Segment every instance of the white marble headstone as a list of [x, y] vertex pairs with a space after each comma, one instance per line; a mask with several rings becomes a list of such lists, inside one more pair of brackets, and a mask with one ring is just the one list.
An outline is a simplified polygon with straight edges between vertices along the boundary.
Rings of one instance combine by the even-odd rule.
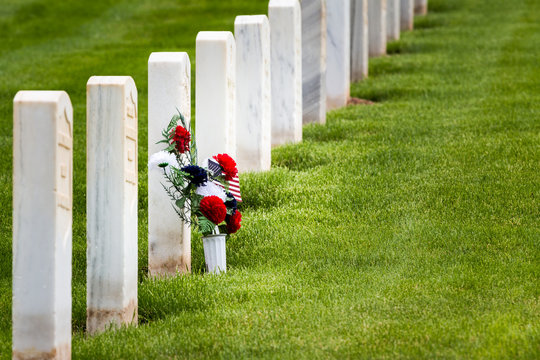
[[237, 79], [237, 95], [236, 144], [237, 164], [239, 172], [254, 171], [265, 171], [270, 169], [271, 163], [271, 137], [272, 133], [271, 120], [271, 69], [270, 46], [270, 28], [267, 15], [254, 15], [250, 16], [236, 16], [235, 27], [237, 69], [236, 73]]
[[[157, 171], [148, 171], [148, 268], [150, 276], [175, 276], [178, 272], [183, 273], [191, 272], [191, 227], [179, 218], [172, 206], [171, 200], [164, 190], [162, 185], [165, 181], [163, 174]], [[164, 149], [164, 144], [157, 144], [162, 138], [162, 132], [168, 125], [172, 117], [180, 111], [189, 125], [191, 116], [191, 68], [188, 54], [184, 52], [155, 52], [150, 55], [148, 62], [148, 156]]]
[[428, 4], [428, 0], [414, 0], [415, 4], [414, 9], [414, 13], [417, 15], [426, 15], [427, 13]]
[[327, 56], [326, 37], [327, 32], [326, 17], [326, 0], [302, 0], [301, 4], [302, 14], [302, 64], [303, 92], [303, 123], [315, 123], [324, 124], [326, 121], [326, 65]]
[[138, 200], [137, 129], [138, 123], [137, 90], [133, 79], [128, 76], [92, 76], [87, 83], [87, 331], [91, 334], [103, 331], [110, 325], [137, 324], [138, 220]]
[[271, 52], [272, 122], [272, 146], [298, 142], [302, 141], [302, 42], [301, 9], [298, 0], [270, 0], [268, 9], [271, 32]]
[[14, 98], [13, 148], [13, 291], [12, 324], [13, 337], [12, 350], [13, 359], [71, 359], [71, 322], [72, 300], [71, 296], [72, 252], [72, 177], [73, 111], [69, 96], [63, 91], [19, 91]]
[[327, 104], [327, 110], [330, 110], [346, 106], [350, 95], [350, 51], [351, 27], [350, 29], [351, 9], [350, 0], [332, 0], [327, 2], [327, 78], [326, 82]]
[[400, 6], [401, 0], [387, 0], [387, 40], [392, 41], [399, 40], [400, 36]]
[[351, 77], [351, 81], [355, 82], [365, 79], [368, 75], [368, 53], [369, 49], [368, 38], [368, 0], [351, 0]]
[[219, 153], [225, 153], [236, 159], [236, 44], [232, 33], [224, 31], [204, 31], [198, 33], [196, 40], [196, 136], [199, 162]]
[[386, 14], [387, 0], [368, 0], [368, 23], [369, 27], [368, 31], [369, 39], [369, 56], [374, 57], [381, 56], [386, 54]]
[[408, 31], [413, 30], [414, 16], [414, 0], [401, 0], [400, 9], [400, 25], [401, 31]]

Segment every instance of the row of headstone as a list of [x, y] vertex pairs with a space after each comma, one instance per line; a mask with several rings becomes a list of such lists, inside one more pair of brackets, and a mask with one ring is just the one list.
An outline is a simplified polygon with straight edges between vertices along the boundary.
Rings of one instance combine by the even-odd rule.
[[[19, 91], [14, 99], [13, 248], [13, 358], [20, 359], [38, 358], [67, 359], [71, 357], [71, 312], [73, 161], [73, 111], [69, 97], [64, 91]], [[93, 334], [104, 330], [111, 325], [137, 324], [138, 221], [137, 114], [137, 90], [130, 76], [92, 76], [87, 85], [87, 333]]]
[[[350, 30], [351, 62], [350, 69], [351, 81], [360, 81], [368, 76], [368, 58], [380, 56], [386, 54], [387, 41], [399, 40], [401, 31], [409, 31], [413, 29], [414, 13], [422, 15], [427, 13], [427, 0], [350, 0]], [[329, 21], [332, 21], [330, 11], [328, 11]], [[335, 25], [329, 24], [329, 31]], [[333, 5], [340, 2], [332, 2]]]
[[[350, 82], [367, 77], [368, 45], [370, 54], [384, 54], [387, 40], [397, 29], [412, 29], [413, 0], [392, 1], [388, 9], [386, 0], [302, 0], [270, 0], [268, 15], [238, 16], [235, 22], [235, 36], [229, 32], [199, 32], [196, 41], [196, 132], [199, 160], [224, 151], [237, 158], [240, 170], [264, 170], [270, 168], [270, 150], [272, 146], [301, 141], [303, 123], [324, 123], [326, 110], [343, 106], [348, 99]], [[71, 356], [71, 292], [73, 111], [69, 97], [64, 91], [21, 91], [14, 97], [13, 199], [13, 358], [67, 358]], [[138, 199], [137, 88], [130, 76], [93, 76], [87, 84], [87, 330], [90, 335], [112, 326], [137, 323]], [[156, 143], [171, 118], [179, 109], [189, 123], [191, 116], [191, 65], [187, 53], [151, 53], [148, 64], [148, 155], [161, 150]], [[149, 171], [148, 182], [149, 276], [168, 276], [191, 271], [191, 234], [189, 226], [181, 224], [162, 188], [160, 175]], [[418, 1], [420, 8], [419, 12], [425, 11], [425, 1]], [[387, 23], [387, 10], [393, 19]]]

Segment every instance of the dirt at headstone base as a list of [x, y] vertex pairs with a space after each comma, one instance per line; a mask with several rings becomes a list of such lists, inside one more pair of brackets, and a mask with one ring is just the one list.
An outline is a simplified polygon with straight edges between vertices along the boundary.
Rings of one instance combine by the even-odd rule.
[[374, 105], [375, 103], [369, 100], [352, 97], [351, 97], [348, 99], [347, 106], [362, 105]]

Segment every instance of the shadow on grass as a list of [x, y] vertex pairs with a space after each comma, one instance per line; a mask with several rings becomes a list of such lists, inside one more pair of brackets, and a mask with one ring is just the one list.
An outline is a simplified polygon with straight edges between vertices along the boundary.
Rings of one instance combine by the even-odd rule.
[[355, 96], [375, 102], [379, 103], [391, 100], [417, 98], [425, 95], [425, 90], [406, 88], [382, 88], [378, 89], [372, 88], [364, 88], [359, 91], [355, 91]]
[[397, 61], [390, 56], [385, 56], [371, 63], [369, 77], [370, 79], [380, 76], [387, 76], [393, 74], [405, 74], [410, 73], [418, 69], [416, 64], [410, 61]]
[[205, 310], [215, 299], [215, 294], [208, 290], [208, 282], [205, 277], [192, 275], [179, 276], [173, 278], [153, 280], [149, 278], [139, 284], [138, 293], [139, 317], [139, 323], [143, 324], [172, 315], [187, 311], [191, 312]]
[[445, 0], [430, 0], [428, 4], [428, 12], [435, 12], [439, 13], [456, 11], [458, 9], [463, 6], [462, 4], [462, 0], [455, 0], [451, 1]]
[[402, 54], [406, 52], [407, 52], [408, 47], [407, 46], [403, 41], [398, 40], [396, 41], [391, 41], [387, 43], [387, 54], [389, 55]]
[[429, 29], [441, 27], [445, 25], [445, 21], [442, 17], [432, 16], [427, 15], [429, 16], [421, 16], [416, 18], [414, 24], [414, 28], [418, 30], [423, 29]]
[[423, 48], [416, 43], [412, 43], [405, 39], [401, 39], [394, 41], [389, 41], [387, 44], [387, 55], [408, 54], [420, 53], [423, 52]]
[[[270, 209], [276, 207], [281, 206], [288, 202], [288, 185], [294, 181], [292, 174], [287, 168], [279, 167], [263, 173], [250, 173], [242, 174], [241, 186], [243, 202], [240, 207], [240, 210]], [[271, 167], [276, 167], [275, 162]]]
[[283, 167], [295, 171], [303, 171], [311, 169], [317, 166], [324, 165], [330, 162], [330, 157], [311, 142], [303, 142], [293, 145], [289, 145], [280, 147], [274, 150], [272, 154], [273, 157], [272, 162], [272, 166]]

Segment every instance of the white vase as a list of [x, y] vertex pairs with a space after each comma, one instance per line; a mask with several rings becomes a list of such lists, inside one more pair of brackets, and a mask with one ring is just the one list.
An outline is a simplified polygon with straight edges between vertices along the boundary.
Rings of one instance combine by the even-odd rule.
[[216, 235], [208, 235], [203, 237], [203, 243], [206, 266], [207, 272], [210, 273], [218, 274], [221, 272], [226, 272], [226, 234], [218, 234]]

